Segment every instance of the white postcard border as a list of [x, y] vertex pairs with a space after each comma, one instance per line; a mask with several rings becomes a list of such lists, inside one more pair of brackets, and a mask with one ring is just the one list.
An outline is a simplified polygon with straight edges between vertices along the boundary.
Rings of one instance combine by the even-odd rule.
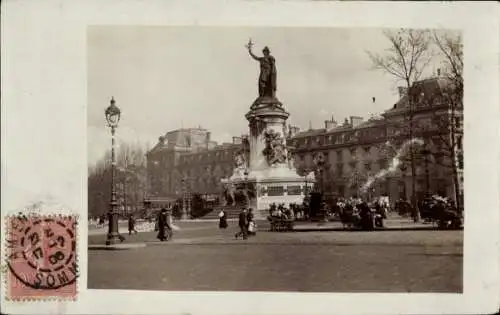
[[[2, 2], [2, 227], [5, 215], [39, 199], [52, 198], [86, 219], [87, 204], [86, 111], [86, 30], [88, 25], [177, 25], [379, 27], [455, 28], [464, 30], [465, 37], [465, 198], [466, 212], [464, 246], [464, 294], [340, 294], [201, 292], [178, 292], [103, 290], [87, 290], [87, 225], [79, 224], [79, 259], [80, 265], [79, 296], [76, 302], [3, 302], [2, 309], [5, 313], [130, 314], [146, 313], [151, 314], [264, 314], [397, 313], [401, 314], [462, 313], [491, 312], [499, 302], [498, 257], [499, 203], [499, 93], [498, 52], [499, 44], [498, 11], [495, 3], [394, 3], [356, 2], [346, 3], [312, 2], [143, 1], [36, 1], [17, 0]], [[2, 235], [2, 257], [5, 252]]]

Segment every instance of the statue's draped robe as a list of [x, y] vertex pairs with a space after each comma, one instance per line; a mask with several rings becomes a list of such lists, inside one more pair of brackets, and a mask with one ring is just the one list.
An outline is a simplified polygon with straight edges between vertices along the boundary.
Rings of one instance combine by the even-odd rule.
[[258, 85], [259, 91], [259, 96], [262, 97], [266, 96], [271, 97], [275, 97], [276, 85], [276, 80], [277, 72], [274, 57], [269, 56], [267, 57], [260, 57], [259, 60], [260, 64], [260, 68], [259, 87]]

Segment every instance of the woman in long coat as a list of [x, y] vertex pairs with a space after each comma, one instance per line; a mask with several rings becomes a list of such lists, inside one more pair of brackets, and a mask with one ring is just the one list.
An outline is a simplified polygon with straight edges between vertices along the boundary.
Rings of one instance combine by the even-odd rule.
[[158, 233], [157, 238], [161, 241], [165, 241], [167, 238], [166, 231], [167, 219], [167, 210], [163, 208], [160, 212], [158, 218]]
[[222, 229], [226, 229], [228, 226], [227, 219], [227, 215], [225, 211], [223, 210], [222, 209], [219, 213], [219, 228]]

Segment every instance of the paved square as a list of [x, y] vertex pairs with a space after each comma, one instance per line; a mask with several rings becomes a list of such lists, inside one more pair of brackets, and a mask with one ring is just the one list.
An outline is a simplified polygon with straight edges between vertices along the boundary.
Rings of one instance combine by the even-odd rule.
[[[260, 231], [256, 236], [246, 240], [234, 240], [235, 222], [226, 230], [219, 230], [214, 222], [189, 223], [185, 222], [170, 242], [156, 242], [154, 231], [128, 237], [127, 242], [146, 242], [147, 247], [123, 251], [107, 251], [89, 250], [89, 269], [88, 287], [94, 289], [184, 290], [280, 291], [324, 292], [462, 292], [463, 231], [408, 230], [365, 232], [338, 231], [298, 232], [283, 233]], [[89, 244], [102, 243], [104, 235], [89, 236]]]

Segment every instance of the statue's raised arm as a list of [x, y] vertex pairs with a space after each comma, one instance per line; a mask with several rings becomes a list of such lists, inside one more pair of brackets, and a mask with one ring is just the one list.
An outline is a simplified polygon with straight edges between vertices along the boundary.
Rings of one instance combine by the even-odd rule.
[[259, 61], [260, 61], [260, 57], [256, 56], [252, 51], [250, 47], [248, 50], [248, 51], [250, 55], [254, 60]]

